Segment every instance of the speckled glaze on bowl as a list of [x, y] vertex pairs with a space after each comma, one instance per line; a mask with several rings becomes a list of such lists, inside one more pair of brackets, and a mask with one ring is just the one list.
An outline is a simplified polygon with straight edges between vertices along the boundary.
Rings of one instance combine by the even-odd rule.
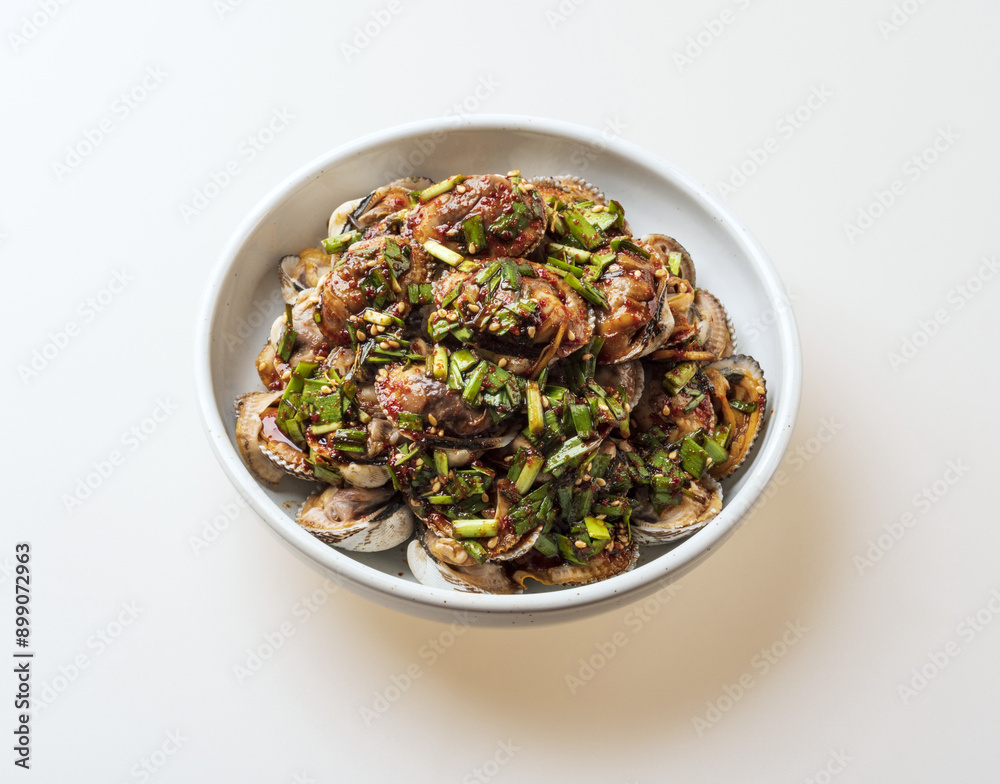
[[[490, 626], [544, 624], [590, 615], [638, 600], [684, 574], [721, 545], [751, 509], [779, 465], [791, 436], [801, 390], [800, 348], [791, 308], [777, 273], [761, 246], [735, 216], [694, 179], [652, 154], [620, 140], [608, 140], [595, 130], [550, 120], [510, 115], [419, 122], [378, 133], [333, 151], [299, 170], [267, 195], [233, 234], [208, 284], [196, 340], [196, 384], [208, 438], [224, 470], [243, 497], [285, 544], [345, 587], [384, 606], [450, 623], [460, 611], [464, 622]], [[332, 549], [300, 528], [294, 521], [295, 510], [315, 485], [286, 477], [274, 492], [261, 486], [245, 467], [235, 446], [233, 402], [240, 393], [261, 388], [253, 362], [282, 306], [276, 268], [279, 257], [319, 243], [333, 207], [400, 176], [423, 175], [436, 180], [455, 173], [503, 173], [516, 168], [526, 176], [571, 173], [586, 178], [624, 205], [634, 233], [662, 232], [678, 238], [691, 253], [697, 268], [699, 285], [711, 290], [725, 305], [737, 330], [740, 351], [755, 356], [767, 378], [770, 413], [751, 458], [735, 479], [724, 482], [725, 507], [702, 531], [671, 547], [645, 548], [638, 566], [631, 572], [592, 585], [541, 590], [513, 596], [463, 594], [425, 587], [410, 578], [402, 547], [384, 553], [358, 554]], [[771, 325], [765, 330], [740, 330], [756, 318]]]

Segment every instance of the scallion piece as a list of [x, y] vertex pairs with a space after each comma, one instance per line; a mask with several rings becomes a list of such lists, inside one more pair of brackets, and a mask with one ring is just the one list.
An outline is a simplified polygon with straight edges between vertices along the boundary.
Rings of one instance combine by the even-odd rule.
[[326, 253], [331, 254], [342, 252], [351, 245], [360, 240], [362, 235], [360, 231], [353, 230], [322, 240], [321, 243]]
[[341, 426], [340, 422], [331, 422], [333, 423], [316, 425], [310, 428], [311, 435], [322, 435], [339, 430]]
[[744, 414], [748, 414], [754, 412], [757, 407], [756, 401], [743, 401], [736, 399], [728, 401], [730, 406], [737, 411]]
[[592, 304], [604, 309], [608, 309], [608, 303], [606, 298], [602, 292], [589, 283], [582, 281], [574, 275], [568, 273], [564, 278], [568, 285], [575, 290], [585, 299]]
[[341, 480], [341, 476], [337, 471], [317, 464], [318, 465], [313, 465], [313, 472], [315, 477], [330, 484], [338, 484]]
[[462, 287], [462, 283], [458, 283], [446, 294], [441, 304], [441, 308], [446, 308], [454, 302], [461, 292]]
[[670, 251], [667, 256], [667, 267], [674, 276], [680, 276], [681, 269], [680, 265], [682, 260], [682, 254], [678, 251]]
[[494, 260], [482, 268], [474, 278], [474, 282], [478, 285], [482, 285], [492, 278], [500, 269], [500, 260]]
[[469, 253], [474, 255], [487, 247], [487, 242], [484, 223], [481, 215], [477, 214], [465, 219], [462, 224], [464, 234]]
[[596, 246], [600, 244], [601, 238], [599, 233], [592, 224], [591, 225], [582, 214], [572, 209], [567, 209], [562, 214], [571, 235], [575, 238], [588, 250], [593, 250]]
[[464, 348], [453, 353], [451, 357], [451, 362], [463, 373], [475, 364], [477, 360], [471, 350]]
[[429, 503], [436, 505], [448, 505], [453, 503], [454, 499], [452, 495], [430, 495], [432, 496], [427, 496], [425, 500]]
[[725, 462], [729, 456], [728, 451], [718, 442], [712, 438], [706, 435], [701, 444], [706, 453], [713, 463], [717, 465]]
[[423, 243], [423, 248], [433, 257], [453, 267], [461, 264], [467, 260], [460, 254], [448, 248], [436, 240], [431, 239]]
[[603, 540], [610, 539], [611, 535], [606, 524], [600, 519], [593, 517], [585, 517], [584, 522], [586, 526], [588, 534], [591, 539], [596, 539]]
[[577, 277], [581, 277], [585, 271], [580, 267], [576, 266], [562, 259], [552, 256], [547, 257], [548, 264], [566, 272], [570, 273]]
[[431, 302], [433, 297], [432, 290], [432, 285], [429, 283], [412, 283], [408, 285], [408, 299], [411, 304], [425, 304]]
[[585, 437], [591, 433], [593, 425], [592, 424], [590, 407], [588, 405], [572, 404], [569, 407], [570, 414], [575, 431], [579, 435]]
[[471, 557], [478, 563], [483, 563], [487, 557], [488, 554], [484, 547], [476, 541], [469, 540], [462, 542], [462, 546]]
[[369, 323], [384, 327], [394, 326], [404, 326], [403, 320], [384, 312], [376, 310], [372, 308], [365, 308], [361, 315], [363, 320]]
[[471, 373], [467, 381], [467, 385], [462, 394], [463, 399], [470, 405], [474, 405], [475, 400], [489, 371], [489, 363], [483, 359], [474, 369]]
[[453, 520], [452, 523], [456, 536], [463, 538], [479, 538], [496, 536], [499, 529], [499, 522], [495, 519], [467, 519]]
[[693, 362], [684, 362], [677, 365], [666, 372], [662, 380], [662, 384], [665, 390], [672, 395], [676, 395], [693, 377], [697, 371], [697, 365]]
[[435, 348], [431, 361], [431, 373], [433, 377], [439, 380], [445, 380], [448, 375], [448, 350], [444, 345], [438, 344]]
[[535, 540], [534, 548], [543, 555], [547, 557], [554, 557], [558, 555], [558, 549], [556, 545], [550, 537], [546, 535], [541, 535]]
[[408, 430], [422, 430], [424, 425], [422, 415], [405, 411], [401, 411], [398, 416], [398, 425], [401, 429]]
[[611, 248], [615, 251], [627, 250], [636, 254], [647, 260], [650, 258], [650, 252], [638, 245], [628, 237], [616, 237], [610, 241]]
[[425, 189], [420, 193], [419, 202], [424, 203], [438, 196], [451, 190], [466, 179], [464, 175], [459, 174], [448, 178]]
[[527, 459], [518, 476], [515, 486], [518, 492], [523, 495], [530, 489], [545, 462], [544, 456], [533, 452]]
[[584, 441], [578, 435], [566, 441], [559, 449], [558, 449], [548, 457], [545, 467], [547, 471], [554, 472], [558, 471], [563, 468], [566, 464], [586, 454], [590, 449], [590, 445]]
[[542, 402], [542, 396], [537, 381], [532, 380], [527, 382], [526, 389], [529, 427], [529, 431], [532, 435], [537, 436], [541, 434], [545, 428], [544, 412]]
[[592, 259], [593, 254], [589, 251], [558, 243], [549, 243], [549, 250], [558, 253], [564, 254], [564, 257], [571, 258], [584, 264]]
[[438, 475], [442, 477], [446, 477], [449, 471], [448, 458], [446, 452], [439, 450], [435, 450], [433, 454], [434, 465]]
[[691, 434], [682, 440], [680, 452], [681, 467], [689, 474], [696, 479], [700, 479], [705, 468], [708, 458], [708, 453], [700, 446], [696, 442]]

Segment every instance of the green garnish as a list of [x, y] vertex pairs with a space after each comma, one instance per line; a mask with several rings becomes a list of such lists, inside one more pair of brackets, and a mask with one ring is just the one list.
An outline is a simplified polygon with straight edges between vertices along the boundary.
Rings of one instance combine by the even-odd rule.
[[333, 254], [342, 252], [351, 245], [360, 240], [362, 236], [361, 232], [356, 230], [352, 230], [323, 240], [321, 243], [326, 253]]
[[423, 243], [423, 248], [433, 257], [451, 266], [457, 267], [467, 260], [460, 254], [448, 248], [436, 240], [431, 239]]
[[672, 396], [678, 394], [683, 387], [693, 378], [697, 371], [697, 365], [693, 362], [684, 362], [677, 365], [666, 372], [662, 380], [662, 384], [665, 390]]
[[487, 248], [487, 241], [484, 223], [481, 215], [477, 214], [463, 220], [462, 226], [466, 242], [470, 255], [475, 255], [480, 251]]
[[497, 535], [499, 528], [499, 522], [495, 519], [479, 519], [467, 519], [453, 520], [452, 523], [456, 536], [462, 538], [477, 538], [492, 537]]
[[748, 414], [754, 412], [757, 407], [757, 403], [754, 401], [743, 401], [734, 399], [729, 401], [729, 405], [734, 409], [744, 414]]
[[474, 405], [474, 402], [480, 390], [489, 370], [489, 363], [484, 360], [479, 363], [472, 372], [467, 380], [467, 385], [462, 394], [463, 399], [470, 405]]
[[601, 237], [599, 233], [595, 228], [581, 213], [571, 209], [567, 209], [561, 214], [568, 227], [570, 234], [588, 250], [592, 250], [598, 246], [601, 241]]
[[465, 180], [465, 176], [460, 174], [448, 178], [429, 187], [423, 190], [419, 197], [420, 203], [425, 203], [430, 200], [451, 190]]
[[542, 396], [537, 381], [527, 381], [526, 390], [527, 403], [528, 411], [529, 431], [532, 435], [539, 436], [545, 429], [544, 413], [542, 401]]

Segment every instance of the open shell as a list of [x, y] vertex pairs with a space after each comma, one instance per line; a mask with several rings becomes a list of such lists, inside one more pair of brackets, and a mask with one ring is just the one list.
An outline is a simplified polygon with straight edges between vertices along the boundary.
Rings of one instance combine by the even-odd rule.
[[342, 204], [334, 210], [328, 223], [328, 236], [335, 236], [351, 230], [362, 230], [398, 211], [398, 205], [390, 205], [386, 198], [403, 194], [408, 195], [410, 191], [421, 190], [434, 183], [426, 178], [401, 178], [384, 185], [364, 197], [353, 199]]
[[692, 320], [698, 327], [698, 341], [705, 351], [710, 352], [715, 359], [721, 359], [732, 355], [735, 347], [732, 327], [728, 314], [719, 299], [704, 289], [698, 289], [695, 295], [692, 311]]
[[285, 472], [269, 460], [259, 448], [263, 425], [259, 414], [278, 401], [281, 396], [281, 391], [275, 392], [251, 392], [240, 396], [235, 402], [237, 416], [236, 433], [237, 447], [245, 463], [254, 475], [271, 488], [277, 484]]
[[[767, 404], [765, 377], [759, 365], [752, 357], [744, 355], [733, 355], [706, 365], [705, 372], [714, 387], [713, 404], [717, 410], [720, 424], [728, 424], [731, 429], [728, 447], [729, 459], [709, 470], [712, 475], [720, 479], [730, 475], [740, 467], [753, 447], [761, 431]], [[729, 405], [732, 400], [755, 404], [754, 411], [743, 413]]]
[[682, 497], [681, 504], [667, 507], [658, 515], [647, 500], [637, 507], [631, 519], [631, 528], [633, 540], [639, 544], [650, 545], [662, 544], [689, 536], [702, 528], [722, 510], [722, 489], [711, 476], [703, 475], [701, 479], [690, 483]]
[[553, 567], [531, 567], [526, 564], [514, 573], [513, 578], [520, 586], [525, 587], [526, 581], [532, 579], [544, 585], [584, 585], [604, 580], [608, 578], [632, 570], [638, 559], [639, 553], [635, 542], [631, 542], [623, 548], [612, 553], [602, 552], [594, 555], [586, 565], [566, 563]]
[[663, 267], [667, 267], [668, 255], [672, 252], [677, 252], [681, 254], [680, 263], [680, 272], [679, 277], [686, 279], [692, 287], [696, 287], [696, 273], [693, 261], [687, 250], [675, 239], [666, 235], [653, 233], [643, 236], [639, 242], [649, 248], [659, 256]]
[[298, 524], [328, 545], [357, 552], [374, 552], [386, 550], [401, 544], [412, 535], [414, 523], [413, 516], [403, 499], [392, 490], [365, 490], [354, 488], [339, 488], [331, 486], [310, 496], [300, 509], [297, 519]]
[[418, 582], [425, 586], [470, 593], [489, 594], [509, 594], [520, 593], [522, 589], [509, 578], [503, 566], [493, 563], [478, 564], [471, 560], [469, 565], [447, 565], [434, 558], [419, 539], [413, 539], [407, 547], [407, 561], [411, 571]]

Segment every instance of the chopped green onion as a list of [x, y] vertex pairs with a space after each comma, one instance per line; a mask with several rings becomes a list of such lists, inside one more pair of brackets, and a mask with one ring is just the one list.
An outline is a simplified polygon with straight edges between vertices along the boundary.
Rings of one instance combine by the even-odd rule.
[[423, 248], [433, 257], [453, 267], [462, 263], [467, 260], [460, 254], [448, 248], [435, 240], [431, 239], [423, 243]]
[[585, 442], [578, 435], [565, 442], [562, 446], [549, 456], [546, 462], [546, 470], [552, 472], [558, 471], [569, 462], [585, 455], [590, 450], [591, 445]]
[[527, 459], [517, 479], [515, 486], [518, 492], [522, 495], [528, 491], [534, 482], [545, 462], [544, 456], [533, 452]]
[[337, 471], [314, 463], [313, 468], [313, 472], [315, 477], [330, 484], [339, 484], [341, 481], [341, 476]]
[[482, 268], [474, 278], [474, 282], [478, 285], [482, 285], [492, 278], [500, 269], [500, 260], [494, 260]]
[[421, 415], [405, 411], [401, 411], [398, 416], [398, 425], [401, 429], [408, 430], [423, 430], [423, 419]]
[[496, 536], [499, 529], [499, 522], [495, 519], [465, 519], [451, 521], [457, 537], [466, 538], [479, 538]]
[[456, 186], [465, 180], [465, 176], [460, 174], [448, 178], [429, 187], [423, 190], [419, 197], [419, 202], [424, 203], [438, 196], [451, 190]]
[[388, 327], [393, 325], [404, 326], [403, 320], [384, 312], [376, 310], [372, 308], [366, 308], [361, 315], [363, 320], [369, 323], [384, 327]]
[[483, 359], [475, 368], [472, 372], [467, 381], [467, 385], [462, 394], [463, 400], [469, 404], [474, 406], [474, 402], [480, 390], [489, 370], [489, 363]]
[[545, 420], [542, 402], [542, 396], [537, 381], [532, 380], [527, 382], [526, 389], [529, 427], [529, 431], [532, 435], [537, 436], [541, 434], [545, 428]]
[[341, 422], [331, 422], [333, 423], [317, 425], [310, 428], [311, 435], [323, 435], [341, 429]]
[[585, 517], [584, 522], [586, 526], [588, 534], [592, 539], [600, 539], [604, 540], [612, 538], [605, 522], [594, 517]]
[[426, 497], [427, 502], [436, 505], [446, 505], [454, 503], [454, 499], [452, 495], [433, 495]]
[[283, 362], [287, 363], [291, 356], [297, 335], [297, 333], [292, 327], [293, 323], [292, 312], [292, 304], [286, 304], [285, 310], [286, 318], [277, 347], [277, 355]]
[[343, 251], [351, 245], [361, 239], [362, 235], [360, 231], [353, 230], [322, 240], [321, 243], [326, 253], [330, 254], [339, 253]]
[[571, 258], [577, 261], [585, 263], [591, 260], [593, 254], [586, 250], [576, 248], [571, 246], [553, 242], [549, 244], [549, 250], [564, 254], [565, 257]]
[[681, 269], [680, 265], [682, 260], [682, 254], [678, 251], [670, 251], [667, 256], [667, 265], [670, 272], [675, 276], [680, 276]]
[[672, 395], [678, 394], [683, 387], [693, 378], [697, 371], [697, 365], [693, 362], [684, 362], [677, 365], [666, 372], [662, 380], [663, 387]]
[[734, 409], [744, 414], [748, 414], [754, 412], [757, 407], [757, 403], [754, 401], [743, 401], [735, 399], [729, 401], [729, 405]]
[[455, 285], [445, 296], [441, 304], [441, 308], [446, 308], [455, 301], [461, 292], [462, 286], [461, 282]]
[[728, 451], [718, 442], [714, 438], [706, 436], [701, 445], [713, 463], [717, 465], [725, 462], [729, 456]]
[[475, 364], [477, 359], [470, 349], [462, 348], [452, 354], [451, 359], [452, 364], [458, 367], [459, 371], [463, 373]]
[[683, 409], [686, 414], [698, 407], [705, 398], [705, 394], [702, 392], [698, 392], [687, 405]]
[[630, 237], [616, 237], [610, 241], [611, 248], [615, 251], [626, 250], [634, 253], [645, 259], [649, 260], [650, 256], [649, 251], [636, 244]]
[[463, 220], [462, 226], [469, 254], [474, 255], [487, 247], [487, 242], [484, 223], [481, 215], [477, 214]]
[[411, 304], [424, 304], [429, 303], [432, 299], [432, 285], [429, 283], [410, 283], [408, 286], [408, 299]]
[[575, 277], [581, 277], [585, 270], [556, 257], [550, 256], [546, 258], [548, 264], [566, 272], [572, 273]]
[[447, 477], [449, 470], [447, 454], [443, 451], [439, 450], [435, 450], [433, 454], [434, 465], [438, 475], [442, 477]]
[[572, 236], [578, 240], [587, 250], [593, 250], [596, 246], [600, 244], [601, 237], [597, 230], [587, 220], [582, 214], [572, 209], [567, 209], [562, 214]]
[[533, 548], [537, 550], [543, 555], [549, 557], [555, 557], [559, 552], [556, 545], [548, 535], [540, 535], [536, 540]]
[[696, 479], [700, 479], [705, 468], [708, 458], [708, 453], [700, 446], [697, 443], [692, 434], [685, 437], [682, 442], [680, 451], [681, 467], [689, 474]]
[[433, 377], [444, 381], [448, 375], [448, 350], [444, 345], [438, 344], [435, 347], [431, 362], [431, 368]]
[[570, 414], [574, 428], [577, 434], [584, 437], [590, 435], [592, 428], [591, 414], [590, 407], [586, 405], [572, 404], [569, 407]]
[[489, 554], [482, 545], [475, 541], [468, 540], [462, 542], [463, 547], [470, 556], [478, 563], [483, 563]]

